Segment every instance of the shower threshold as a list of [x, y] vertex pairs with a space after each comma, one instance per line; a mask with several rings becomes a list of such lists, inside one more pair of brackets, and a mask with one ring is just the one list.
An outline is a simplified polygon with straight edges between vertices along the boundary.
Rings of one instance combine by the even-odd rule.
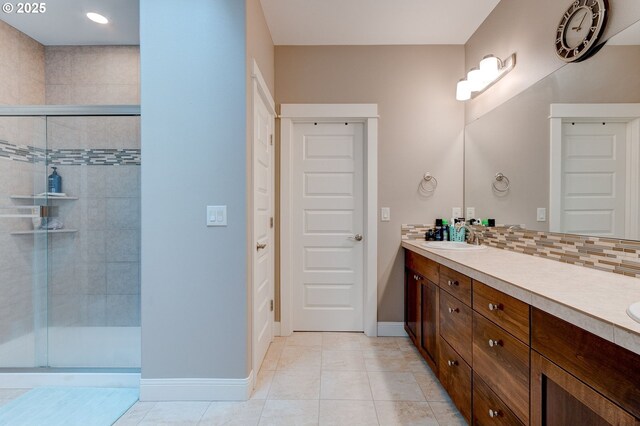
[[92, 387], [117, 387], [138, 388], [140, 380], [140, 368], [0, 368], [0, 388], [31, 388], [49, 386]]

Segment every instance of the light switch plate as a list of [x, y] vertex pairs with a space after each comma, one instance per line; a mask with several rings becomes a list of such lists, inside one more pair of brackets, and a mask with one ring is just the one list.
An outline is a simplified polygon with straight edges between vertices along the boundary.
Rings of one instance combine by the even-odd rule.
[[207, 226], [213, 227], [218, 226], [227, 226], [227, 205], [223, 206], [207, 206]]
[[537, 221], [540, 222], [545, 222], [546, 220], [546, 208], [537, 208]]
[[381, 210], [381, 221], [386, 222], [390, 221], [390, 208], [388, 207], [382, 207]]
[[460, 207], [453, 207], [452, 210], [452, 216], [453, 218], [457, 218], [462, 217], [462, 208]]
[[475, 207], [467, 207], [466, 210], [466, 214], [465, 218], [468, 220], [476, 217]]

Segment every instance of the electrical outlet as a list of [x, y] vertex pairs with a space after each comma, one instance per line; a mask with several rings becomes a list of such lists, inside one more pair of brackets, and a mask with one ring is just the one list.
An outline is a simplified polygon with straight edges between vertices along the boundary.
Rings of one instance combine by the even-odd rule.
[[389, 222], [390, 220], [390, 208], [388, 207], [382, 207], [381, 210], [381, 221], [384, 222]]
[[540, 222], [545, 222], [546, 220], [546, 208], [537, 208], [537, 221]]
[[475, 207], [467, 207], [466, 210], [466, 217], [464, 217], [468, 220], [476, 217]]
[[462, 208], [460, 207], [453, 207], [452, 210], [452, 217], [454, 218], [458, 218], [462, 216]]

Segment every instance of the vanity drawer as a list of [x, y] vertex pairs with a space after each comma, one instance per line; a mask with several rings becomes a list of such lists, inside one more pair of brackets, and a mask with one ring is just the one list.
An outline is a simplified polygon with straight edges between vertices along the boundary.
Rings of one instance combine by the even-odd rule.
[[529, 421], [529, 382], [530, 348], [501, 328], [491, 322], [478, 313], [474, 313], [473, 320], [473, 369], [507, 406], [511, 408], [518, 418], [527, 425]]
[[474, 373], [473, 384], [473, 424], [479, 426], [489, 425], [510, 426], [525, 426], [510, 409], [500, 399], [478, 375]]
[[471, 279], [463, 274], [441, 265], [440, 268], [440, 276], [439, 285], [442, 289], [451, 294], [469, 306], [471, 306], [472, 294], [472, 286]]
[[439, 280], [439, 264], [413, 252], [405, 249], [405, 266], [410, 269], [420, 274], [425, 278], [437, 284]]
[[473, 284], [473, 309], [501, 327], [526, 344], [529, 344], [529, 305], [504, 293], [494, 289], [474, 279]]
[[456, 351], [470, 364], [472, 361], [472, 329], [473, 321], [472, 310], [450, 294], [440, 291], [440, 307], [439, 311], [440, 327], [440, 334], [451, 346]]
[[441, 338], [440, 346], [439, 365], [439, 379], [445, 389], [458, 409], [468, 422], [470, 422], [471, 416], [472, 384], [472, 372], [471, 368], [449, 344]]

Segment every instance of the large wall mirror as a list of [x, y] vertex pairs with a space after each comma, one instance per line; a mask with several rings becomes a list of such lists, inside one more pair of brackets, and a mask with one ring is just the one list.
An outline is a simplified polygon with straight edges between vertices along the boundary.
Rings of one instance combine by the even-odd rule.
[[583, 62], [566, 65], [513, 98], [467, 125], [465, 129], [465, 206], [475, 208], [476, 217], [495, 218], [498, 224], [523, 226], [527, 229], [638, 240], [640, 233], [640, 21], [610, 39], [595, 56]]

